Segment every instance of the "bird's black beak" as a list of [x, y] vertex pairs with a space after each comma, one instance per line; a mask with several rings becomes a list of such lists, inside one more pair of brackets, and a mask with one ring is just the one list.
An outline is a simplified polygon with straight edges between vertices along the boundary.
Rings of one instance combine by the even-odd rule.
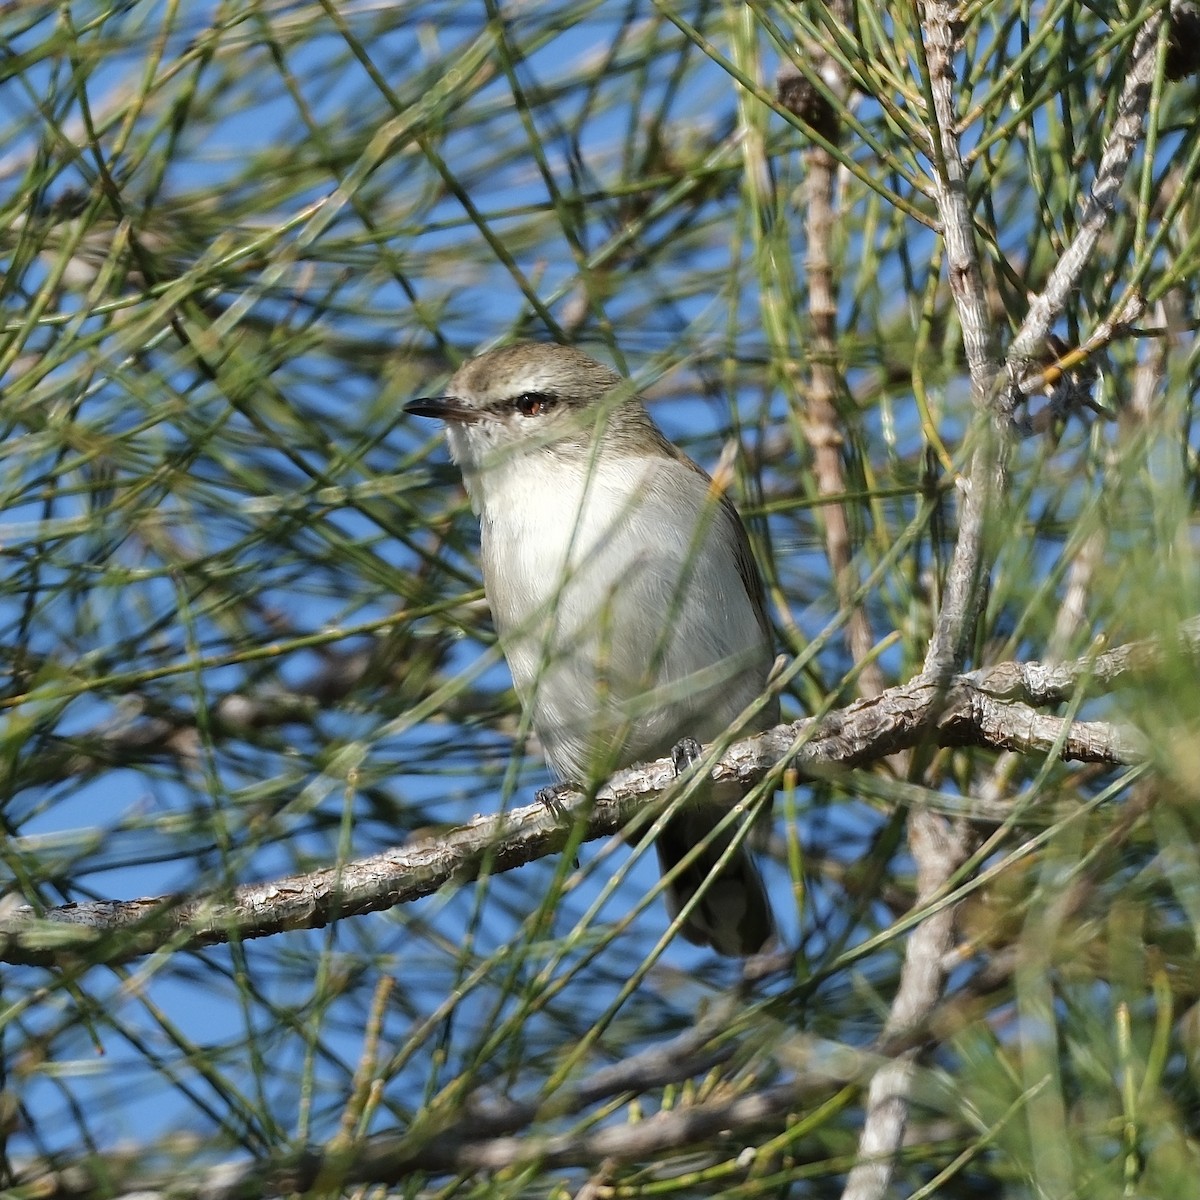
[[475, 422], [479, 416], [478, 412], [454, 396], [418, 398], [405, 405], [403, 411], [409, 414], [437, 418], [444, 421], [462, 424]]

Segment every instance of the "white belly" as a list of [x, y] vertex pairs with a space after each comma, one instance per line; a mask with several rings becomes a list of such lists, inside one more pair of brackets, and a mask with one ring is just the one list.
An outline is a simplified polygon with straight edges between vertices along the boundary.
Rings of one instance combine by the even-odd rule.
[[709, 481], [683, 464], [666, 458], [623, 459], [620, 467], [597, 465], [590, 480], [532, 454], [489, 477], [482, 513], [485, 582], [510, 669], [553, 769], [563, 778], [578, 781], [606, 774], [616, 767], [665, 754], [682, 735], [708, 741], [722, 732], [763, 689], [771, 653], [737, 568], [729, 513], [707, 498]]

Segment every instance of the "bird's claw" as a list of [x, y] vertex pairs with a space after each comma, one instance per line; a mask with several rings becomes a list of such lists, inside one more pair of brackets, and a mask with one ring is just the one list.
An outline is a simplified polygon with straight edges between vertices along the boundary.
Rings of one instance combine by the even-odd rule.
[[567, 784], [556, 784], [538, 789], [535, 799], [541, 804], [558, 820], [564, 822], [568, 819], [569, 815], [564, 800], [570, 795], [572, 790]]
[[[573, 789], [567, 784], [555, 784], [538, 790], [535, 797], [560, 824], [565, 825], [570, 825], [571, 816], [564, 802], [567, 797], [572, 794]], [[577, 871], [580, 864], [578, 854], [574, 859], [574, 866]]]
[[685, 736], [674, 745], [671, 751], [671, 760], [677, 777], [682, 775], [702, 758], [702, 747], [693, 737]]

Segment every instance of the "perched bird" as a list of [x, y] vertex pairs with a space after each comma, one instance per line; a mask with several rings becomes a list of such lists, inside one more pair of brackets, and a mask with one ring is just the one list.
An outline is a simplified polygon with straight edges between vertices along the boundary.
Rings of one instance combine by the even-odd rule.
[[[724, 733], [766, 689], [773, 658], [763, 593], [744, 527], [730, 501], [702, 469], [666, 438], [622, 376], [569, 346], [527, 342], [491, 350], [467, 362], [452, 376], [442, 396], [412, 401], [406, 412], [441, 418], [480, 525], [484, 585], [511, 674], [553, 771], [565, 782], [584, 785], [622, 767], [668, 755], [683, 738], [711, 741]], [[755, 954], [770, 941], [775, 927], [763, 881], [743, 847], [709, 880], [732, 835], [718, 835], [667, 892], [668, 909], [674, 918], [698, 891], [701, 897], [681, 927], [686, 939], [732, 956]], [[664, 872], [710, 833], [739, 793], [710, 783], [671, 820], [656, 842]], [[743, 736], [777, 721], [777, 702], [772, 696], [740, 730]]]

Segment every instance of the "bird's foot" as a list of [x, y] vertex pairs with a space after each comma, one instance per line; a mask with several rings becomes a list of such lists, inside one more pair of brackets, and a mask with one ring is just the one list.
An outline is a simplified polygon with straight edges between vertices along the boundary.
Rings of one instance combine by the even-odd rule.
[[543, 805], [558, 821], [566, 822], [569, 818], [569, 814], [564, 801], [571, 795], [573, 790], [568, 784], [555, 784], [538, 790], [535, 797], [536, 801]]
[[677, 778], [702, 759], [702, 747], [693, 737], [683, 737], [674, 746], [671, 751], [671, 758]]
[[[565, 784], [555, 784], [538, 790], [535, 797], [538, 802], [543, 805], [560, 825], [570, 827], [571, 815], [565, 803], [566, 799], [573, 793], [574, 789]], [[574, 866], [577, 871], [581, 862], [577, 854], [574, 858]]]

